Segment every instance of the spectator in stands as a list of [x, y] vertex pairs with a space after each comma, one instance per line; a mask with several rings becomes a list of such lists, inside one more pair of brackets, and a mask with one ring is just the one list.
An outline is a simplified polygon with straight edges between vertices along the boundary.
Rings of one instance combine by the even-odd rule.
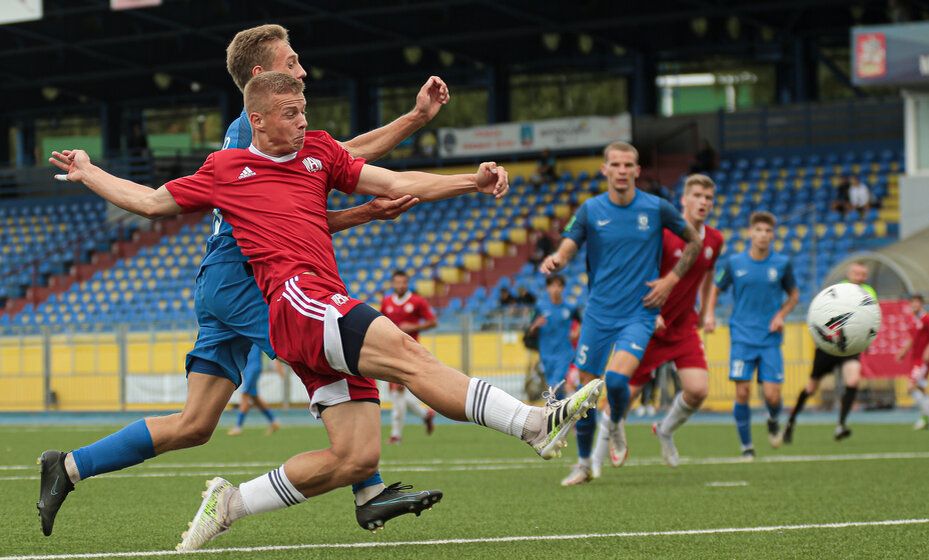
[[840, 212], [844, 215], [851, 207], [849, 193], [851, 185], [851, 176], [844, 176], [837, 188], [836, 194], [836, 198], [832, 201], [831, 206], [832, 210]]
[[517, 302], [517, 299], [507, 287], [502, 287], [500, 291], [499, 301], [499, 305], [502, 310], [506, 310], [516, 306]]
[[712, 173], [716, 168], [716, 152], [710, 145], [708, 140], [704, 138], [700, 140], [697, 151], [694, 157], [695, 161], [691, 164], [691, 173]]
[[857, 175], [850, 175], [850, 185], [848, 193], [849, 199], [849, 207], [858, 211], [860, 217], [863, 218], [871, 206], [871, 197], [870, 190], [867, 184], [861, 182]]
[[520, 306], [527, 307], [531, 307], [535, 305], [537, 300], [535, 295], [530, 292], [523, 286], [519, 286], [517, 290], [516, 303]]
[[538, 162], [537, 169], [530, 179], [531, 183], [536, 187], [548, 182], [552, 182], [557, 180], [556, 171], [556, 159], [551, 155], [550, 151], [547, 147], [542, 152]]
[[530, 241], [534, 243], [534, 248], [529, 258], [529, 262], [535, 267], [539, 266], [544, 258], [546, 256], [554, 251], [554, 244], [547, 232], [541, 231], [533, 231], [530, 235]]

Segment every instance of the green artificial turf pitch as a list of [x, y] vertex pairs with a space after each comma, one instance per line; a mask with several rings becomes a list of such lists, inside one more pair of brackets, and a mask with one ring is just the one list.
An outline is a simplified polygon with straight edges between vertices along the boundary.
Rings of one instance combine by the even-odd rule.
[[[526, 445], [492, 431], [469, 425], [441, 424], [430, 438], [411, 422], [400, 446], [384, 446], [381, 469], [386, 484], [396, 481], [444, 490], [445, 499], [431, 511], [392, 520], [376, 536], [356, 526], [351, 490], [340, 489], [285, 510], [244, 518], [205, 548], [226, 550], [203, 558], [429, 558], [753, 558], [917, 558], [929, 555], [929, 431], [916, 432], [901, 424], [853, 424], [854, 436], [838, 444], [831, 439], [832, 425], [799, 425], [793, 444], [774, 451], [767, 444], [763, 425], [752, 426], [759, 460], [750, 464], [738, 463], [738, 443], [733, 425], [696, 423], [682, 427], [675, 438], [684, 463], [674, 470], [661, 463], [658, 443], [645, 423], [629, 425], [630, 462], [622, 468], [605, 467], [603, 478], [586, 485], [564, 488], [558, 483], [568, 472], [577, 448], [572, 436], [563, 459], [542, 462]], [[101, 558], [152, 557], [159, 551], [172, 550], [199, 505], [205, 480], [219, 474], [238, 484], [273, 469], [292, 455], [328, 445], [320, 426], [289, 426], [268, 437], [257, 423], [238, 438], [227, 437], [221, 428], [206, 446], [167, 454], [133, 468], [81, 482], [62, 507], [52, 537], [42, 536], [35, 506], [39, 490], [35, 459], [46, 448], [73, 449], [110, 433], [114, 427], [0, 426], [0, 560], [20, 556], [70, 558], [89, 553]]]

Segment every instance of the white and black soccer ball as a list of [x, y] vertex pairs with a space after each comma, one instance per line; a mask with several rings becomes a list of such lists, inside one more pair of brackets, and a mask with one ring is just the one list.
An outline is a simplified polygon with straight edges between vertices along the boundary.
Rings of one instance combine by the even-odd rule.
[[850, 356], [865, 351], [878, 334], [881, 321], [881, 311], [877, 300], [866, 290], [857, 284], [849, 283], [839, 283], [824, 289], [813, 299], [808, 310], [807, 323], [816, 346], [825, 352], [837, 356]]

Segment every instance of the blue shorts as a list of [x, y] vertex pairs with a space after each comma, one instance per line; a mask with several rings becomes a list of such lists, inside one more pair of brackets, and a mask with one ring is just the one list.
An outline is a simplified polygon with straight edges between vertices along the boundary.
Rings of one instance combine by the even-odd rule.
[[193, 362], [202, 360], [211, 363], [214, 367], [194, 367], [195, 371], [228, 378], [237, 386], [241, 384], [241, 372], [245, 369], [249, 352], [254, 344], [272, 359], [276, 358], [269, 336], [268, 306], [252, 275], [249, 265], [243, 262], [216, 263], [202, 268], [197, 278], [194, 297], [196, 314], [199, 328], [196, 344], [187, 356], [186, 367], [189, 374]]
[[243, 382], [242, 389], [243, 394], [258, 396], [258, 381], [260, 377], [262, 367], [261, 350], [257, 345], [253, 345], [248, 355], [246, 367], [242, 371]]
[[573, 358], [573, 353], [565, 353], [560, 352], [550, 355], [540, 354], [546, 380], [550, 387], [554, 387], [564, 380]]
[[[586, 320], [582, 323], [576, 356], [574, 363], [579, 369], [597, 376], [602, 375], [611, 355], [611, 351], [624, 351], [634, 355], [637, 359], [641, 359], [654, 331], [655, 321], [653, 317], [644, 319], [607, 329], [594, 325], [592, 321]], [[631, 376], [632, 372], [626, 374]]]
[[735, 381], [751, 381], [757, 368], [759, 382], [764, 382], [780, 384], [784, 383], [784, 373], [783, 358], [780, 346], [755, 346], [742, 343], [732, 343], [730, 350], [730, 370], [729, 379]]

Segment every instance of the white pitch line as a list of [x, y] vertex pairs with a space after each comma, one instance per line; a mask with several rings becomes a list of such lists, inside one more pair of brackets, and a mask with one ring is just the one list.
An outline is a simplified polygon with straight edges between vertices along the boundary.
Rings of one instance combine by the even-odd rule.
[[[553, 468], [564, 468], [565, 461], [542, 461], [538, 459], [529, 458], [525, 459], [461, 459], [444, 461], [436, 460], [405, 462], [382, 462], [380, 466], [391, 473], [407, 472], [496, 471]], [[238, 475], [259, 474], [269, 469], [277, 467], [279, 463], [255, 463], [160, 464], [141, 465], [136, 467], [140, 472], [102, 474], [94, 478], [155, 478], [172, 476], [177, 477], [195, 477], [215, 474], [221, 470], [223, 475]], [[793, 463], [873, 460], [929, 459], [929, 452], [901, 452], [897, 453], [874, 453], [831, 455], [784, 455], [756, 458], [755, 463]], [[682, 456], [680, 463], [690, 465], [744, 464], [740, 457], [715, 457], [691, 459]], [[629, 459], [623, 467], [665, 466], [663, 460], [656, 458]], [[38, 480], [38, 475], [0, 477], [0, 481]], [[36, 470], [36, 465], [14, 465], [1, 467], [0, 470]], [[187, 469], [189, 472], [144, 472], [157, 469]], [[229, 472], [223, 469], [238, 469]]]
[[717, 482], [709, 482], [705, 483], [705, 486], [712, 487], [742, 487], [750, 485], [747, 481], [733, 481], [729, 482], [723, 481]]
[[184, 554], [245, 553], [318, 549], [361, 549], [379, 547], [402, 547], [432, 545], [472, 544], [570, 540], [645, 537], [682, 536], [805, 530], [822, 529], [837, 529], [859, 527], [910, 525], [929, 523], [929, 519], [909, 519], [794, 525], [681, 530], [578, 534], [570, 535], [547, 535], [468, 539], [449, 539], [421, 541], [375, 542], [287, 545], [256, 547], [238, 547], [206, 549], [193, 552], [153, 551], [66, 554], [17, 556], [2, 556], [0, 560], [68, 560], [102, 558], [151, 557]]

